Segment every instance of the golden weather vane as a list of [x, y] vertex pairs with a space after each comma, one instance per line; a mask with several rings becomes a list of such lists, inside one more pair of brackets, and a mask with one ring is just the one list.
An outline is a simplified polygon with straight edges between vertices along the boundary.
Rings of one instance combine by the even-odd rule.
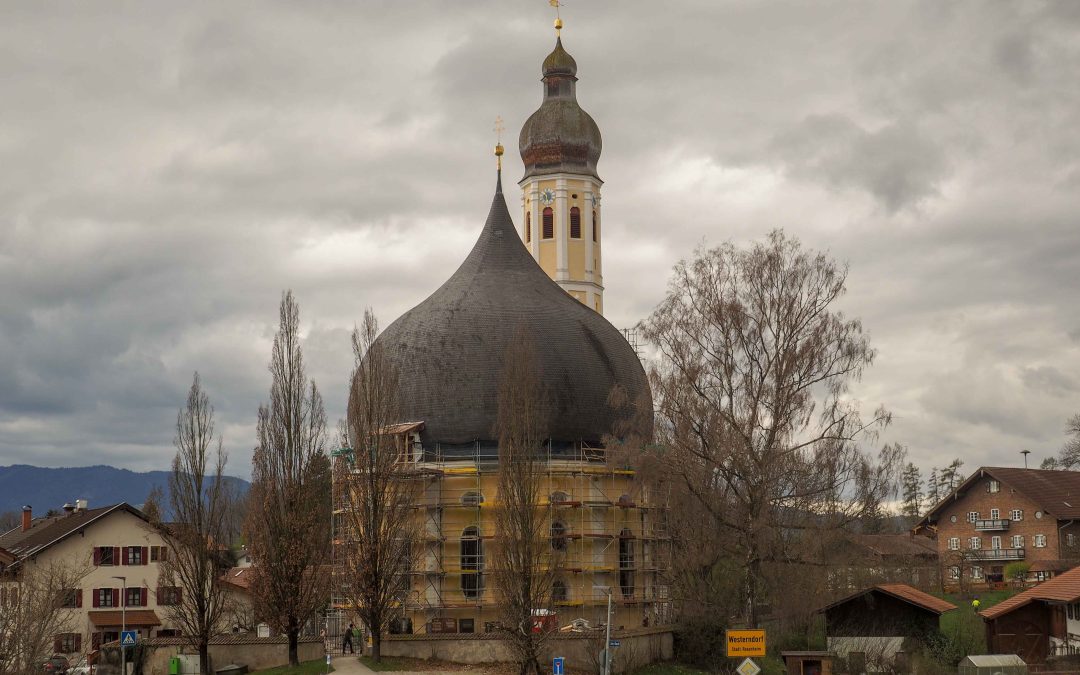
[[563, 4], [560, 0], [549, 0], [549, 4], [556, 9], [556, 19], [554, 23], [557, 34], [560, 34], [563, 24], [560, 13], [560, 9]]
[[495, 147], [495, 154], [497, 158], [497, 166], [500, 171], [501, 169], [501, 158], [504, 152], [503, 146], [501, 143], [501, 136], [505, 128], [502, 117], [497, 115], [493, 129], [497, 136], [497, 143]]

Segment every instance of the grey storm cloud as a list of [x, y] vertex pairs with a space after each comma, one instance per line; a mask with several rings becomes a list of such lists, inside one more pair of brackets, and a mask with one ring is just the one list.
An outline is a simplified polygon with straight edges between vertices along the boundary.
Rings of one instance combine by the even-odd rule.
[[[385, 325], [433, 291], [461, 262], [479, 231], [493, 190], [492, 127], [496, 114], [507, 122], [506, 191], [513, 206], [522, 166], [515, 151], [518, 128], [540, 101], [540, 62], [552, 47], [551, 8], [542, 2], [326, 2], [3, 4], [0, 13], [0, 464], [80, 465], [104, 462], [138, 469], [165, 468], [171, 457], [172, 424], [194, 370], [211, 394], [235, 474], [247, 475], [257, 406], [268, 394], [267, 362], [282, 289], [293, 288], [301, 304], [309, 369], [326, 396], [331, 421], [341, 416], [352, 357], [348, 335], [369, 305]], [[777, 226], [851, 264], [844, 312], [863, 318], [879, 356], [852, 392], [868, 409], [883, 404], [897, 415], [884, 440], [899, 441], [925, 468], [957, 455], [969, 465], [1018, 463], [1022, 447], [1046, 456], [1061, 446], [1063, 421], [1080, 410], [1080, 306], [1075, 302], [1080, 263], [1080, 7], [1072, 2], [796, 2], [581, 0], [564, 8], [564, 42], [579, 64], [579, 98], [604, 133], [606, 315], [620, 328], [636, 324], [663, 296], [669, 269], [699, 243], [754, 241]]]

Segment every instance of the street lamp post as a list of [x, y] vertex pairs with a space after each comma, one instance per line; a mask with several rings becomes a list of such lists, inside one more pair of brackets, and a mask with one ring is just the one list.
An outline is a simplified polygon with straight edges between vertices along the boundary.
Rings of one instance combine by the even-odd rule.
[[607, 611], [605, 629], [605, 641], [604, 645], [602, 669], [601, 675], [610, 675], [610, 668], [611, 654], [610, 650], [611, 644], [611, 627], [612, 595], [612, 587], [608, 586], [594, 586], [607, 594]]
[[126, 576], [114, 576], [111, 578], [123, 581], [122, 582], [121, 606], [122, 612], [122, 627], [120, 639], [121, 653], [121, 675], [127, 675], [126, 670], [126, 648], [123, 642], [123, 636], [126, 631]]

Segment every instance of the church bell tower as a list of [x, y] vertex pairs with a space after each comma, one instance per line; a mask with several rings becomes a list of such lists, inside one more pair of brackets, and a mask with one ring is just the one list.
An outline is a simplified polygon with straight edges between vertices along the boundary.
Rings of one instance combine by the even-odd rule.
[[601, 182], [596, 169], [602, 144], [599, 128], [591, 116], [580, 107], [576, 98], [577, 64], [561, 43], [562, 20], [555, 19], [556, 47], [543, 61], [543, 102], [520, 130], [519, 149], [526, 171], [519, 184], [522, 189], [523, 216], [520, 235], [528, 250], [546, 273], [572, 296], [598, 313], [603, 313], [603, 290], [601, 260]]

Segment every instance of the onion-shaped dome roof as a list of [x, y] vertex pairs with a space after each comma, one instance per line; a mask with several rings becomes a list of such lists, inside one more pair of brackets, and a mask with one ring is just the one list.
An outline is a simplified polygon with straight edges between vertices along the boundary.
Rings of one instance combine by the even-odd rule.
[[548, 55], [543, 64], [544, 99], [539, 109], [533, 113], [523, 126], [519, 138], [519, 150], [526, 169], [525, 178], [541, 173], [566, 172], [591, 175], [597, 177], [596, 168], [602, 149], [602, 139], [598, 126], [590, 115], [581, 108], [576, 99], [577, 66], [575, 60], [566, 52], [559, 37], [554, 50]]
[[399, 369], [404, 419], [425, 422], [420, 436], [425, 448], [495, 441], [501, 359], [521, 326], [531, 338], [545, 397], [546, 436], [553, 442], [600, 444], [605, 435], [614, 433], [623, 414], [609, 406], [608, 397], [617, 384], [631, 401], [651, 400], [650, 388], [638, 356], [622, 334], [601, 315], [573, 298], [547, 276], [528, 252], [516, 231], [499, 183], [484, 227], [470, 254], [452, 276], [428, 298], [393, 322], [377, 340]]

